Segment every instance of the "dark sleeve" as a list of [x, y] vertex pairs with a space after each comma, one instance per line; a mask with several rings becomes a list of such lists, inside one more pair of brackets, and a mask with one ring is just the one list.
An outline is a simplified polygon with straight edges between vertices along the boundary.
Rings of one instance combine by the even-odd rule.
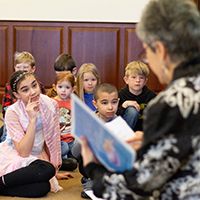
[[[178, 106], [173, 107], [166, 104], [164, 100], [160, 101], [153, 100], [150, 105], [145, 112], [144, 131], [144, 140], [142, 148], [138, 151], [138, 158], [134, 166], [135, 168], [131, 171], [129, 173], [125, 173], [124, 175], [128, 188], [135, 193], [143, 193], [145, 196], [147, 193], [151, 193], [155, 190], [158, 190], [168, 181], [174, 176], [191, 153], [192, 152], [191, 135], [183, 131], [188, 130], [187, 123], [185, 123], [185, 120], [180, 113]], [[177, 126], [177, 124], [181, 124], [181, 126]]]
[[143, 95], [142, 99], [143, 97], [143, 102], [147, 103], [155, 97], [156, 97], [156, 93], [151, 90], [146, 86], [144, 86], [143, 91]]
[[119, 102], [118, 109], [116, 114], [122, 116], [123, 116], [126, 109], [122, 107], [122, 104], [127, 100], [124, 98], [124, 94], [122, 93], [124, 93], [124, 89], [121, 89], [118, 94], [119, 96]]
[[85, 171], [88, 176], [93, 180], [93, 186], [92, 188], [95, 195], [95, 196], [100, 197], [102, 198], [103, 190], [104, 192], [105, 188], [103, 181], [103, 178], [105, 174], [109, 173], [103, 166], [95, 163], [90, 163], [85, 167]]
[[94, 195], [100, 198], [111, 199], [112, 199], [114, 194], [116, 200], [121, 200], [123, 196], [124, 197], [126, 196], [125, 200], [133, 199], [131, 195], [132, 193], [133, 192], [128, 189], [126, 182], [133, 178], [129, 175], [134, 171], [126, 172], [122, 175], [122, 174], [113, 173], [108, 171], [101, 165], [93, 163], [89, 163], [85, 168], [86, 171], [89, 176], [93, 181], [93, 185], [92, 189], [94, 193]]
[[149, 89], [150, 93], [150, 97], [149, 101], [155, 97], [156, 97], [157, 94], [150, 90]]

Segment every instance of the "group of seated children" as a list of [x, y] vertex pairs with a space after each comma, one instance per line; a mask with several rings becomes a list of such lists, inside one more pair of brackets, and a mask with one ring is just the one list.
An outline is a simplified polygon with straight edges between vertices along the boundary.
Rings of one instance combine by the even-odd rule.
[[[54, 65], [54, 69], [56, 73], [56, 80], [51, 89], [48, 90], [44, 96], [40, 92], [45, 93], [44, 88], [34, 75], [35, 69], [35, 58], [28, 52], [15, 53], [14, 66], [15, 72], [11, 78], [10, 83], [6, 84], [5, 94], [3, 98], [3, 115], [5, 118], [5, 124], [3, 127], [3, 135], [0, 140], [5, 141], [5, 135], [7, 135], [6, 144], [9, 140], [14, 145], [12, 151], [16, 152], [8, 159], [9, 167], [2, 166], [2, 175], [1, 173], [2, 184], [8, 186], [0, 194], [22, 196], [28, 197], [34, 194], [26, 192], [17, 192], [13, 193], [5, 179], [10, 172], [13, 178], [16, 182], [16, 188], [18, 185], [18, 177], [15, 177], [16, 172], [24, 166], [28, 168], [34, 160], [46, 160], [51, 162], [57, 170], [74, 171], [79, 164], [79, 170], [83, 177], [81, 181], [83, 185], [83, 190], [81, 194], [82, 198], [89, 198], [84, 191], [91, 188], [92, 181], [88, 176], [84, 169], [80, 143], [71, 134], [71, 101], [70, 97], [71, 93], [75, 93], [83, 102], [105, 122], [109, 122], [118, 115], [121, 115], [130, 127], [134, 130], [142, 130], [142, 113], [147, 104], [156, 94], [146, 87], [147, 78], [149, 73], [147, 65], [139, 61], [134, 61], [128, 64], [125, 70], [125, 75], [124, 80], [127, 86], [118, 92], [116, 86], [106, 83], [100, 84], [100, 77], [97, 67], [91, 63], [85, 63], [80, 67], [78, 71], [75, 62], [71, 56], [63, 53], [56, 58]], [[56, 176], [51, 179], [51, 191], [57, 191], [61, 189], [58, 183], [55, 179], [68, 178], [71, 176], [68, 172], [63, 174], [55, 172]], [[52, 132], [58, 138], [59, 133], [60, 151], [56, 151], [59, 146], [54, 138], [55, 147], [47, 146], [53, 143], [46, 133], [43, 132], [49, 122], [49, 133]], [[11, 160], [15, 158], [17, 151], [22, 159], [16, 167]], [[42, 108], [45, 112], [45, 104], [52, 112], [45, 119], [41, 112]], [[17, 125], [12, 128], [13, 123], [13, 119], [19, 120]], [[58, 109], [59, 115], [59, 119], [55, 119], [56, 109]], [[34, 184], [31, 182], [21, 183], [24, 188], [28, 184]], [[54, 116], [54, 123], [50, 120], [50, 116]], [[44, 195], [44, 192], [40, 194], [38, 188], [37, 195]], [[25, 161], [25, 157], [30, 158], [31, 161]], [[20, 113], [15, 113], [13, 107]], [[23, 112], [19, 112], [20, 108], [23, 108]], [[5, 111], [10, 107], [8, 114]], [[59, 124], [59, 130], [58, 132], [57, 121]], [[49, 159], [53, 155], [54, 160]], [[61, 155], [62, 160], [57, 159]], [[37, 185], [40, 180], [36, 180]], [[21, 175], [26, 172], [20, 172]], [[1, 155], [0, 159], [4, 159]], [[29, 144], [26, 148], [27, 142]]]
[[[3, 112], [5, 112], [5, 129], [7, 133], [6, 140], [0, 143], [0, 195], [24, 197], [43, 197], [50, 191], [56, 192], [62, 190], [57, 179], [71, 178], [70, 172], [60, 172], [59, 170], [62, 165], [62, 152], [64, 160], [71, 156], [77, 159], [80, 171], [83, 176], [82, 182], [84, 187], [90, 183], [95, 196], [108, 200], [135, 200], [144, 199], [167, 200], [190, 200], [200, 199], [200, 133], [199, 119], [200, 115], [200, 57], [199, 53], [200, 47], [200, 17], [198, 9], [194, 2], [190, 0], [153, 0], [148, 2], [137, 25], [136, 30], [137, 35], [143, 43], [149, 65], [161, 83], [167, 85], [166, 89], [156, 96], [145, 86], [149, 72], [145, 64], [141, 62], [132, 62], [127, 66], [124, 79], [127, 86], [119, 92], [119, 100], [116, 87], [107, 83], [100, 84], [97, 69], [93, 64], [83, 64], [79, 70], [77, 76], [76, 85], [72, 74], [60, 72], [55, 86], [57, 93], [51, 98], [41, 93], [40, 85], [34, 74], [35, 66], [29, 62], [27, 66], [19, 70], [15, 62], [15, 70], [10, 79], [9, 88], [12, 94], [6, 94], [6, 98], [14, 97], [14, 101], [9, 104], [3, 103]], [[82, 138], [80, 145], [70, 134], [70, 120], [63, 119], [63, 115], [59, 115], [59, 106], [61, 114], [64, 106], [69, 118], [70, 102], [69, 104], [70, 95], [73, 91], [83, 100], [100, 119], [106, 123], [114, 119], [117, 112], [124, 118], [133, 130], [137, 130], [127, 142], [137, 151], [136, 158], [131, 169], [120, 171], [111, 170], [102, 165], [95, 156], [88, 143], [87, 138]], [[139, 128], [138, 121], [131, 118], [142, 119], [144, 115], [143, 127]], [[140, 146], [133, 146], [134, 141], [141, 141]], [[75, 66], [69, 69], [73, 74], [77, 70]], [[60, 64], [62, 71], [68, 69], [65, 65]], [[81, 197], [89, 198], [85, 193], [85, 187]], [[23, 66], [27, 63], [23, 61]], [[140, 112], [145, 108], [145, 112]]]

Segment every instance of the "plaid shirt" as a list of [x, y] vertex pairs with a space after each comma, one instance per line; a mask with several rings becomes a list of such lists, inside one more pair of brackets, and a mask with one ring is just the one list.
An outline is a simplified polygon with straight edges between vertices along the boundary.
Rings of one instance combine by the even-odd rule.
[[16, 102], [16, 100], [15, 96], [14, 96], [12, 91], [11, 88], [10, 84], [7, 83], [5, 87], [5, 94], [3, 95], [2, 106], [2, 113], [4, 118], [6, 110], [6, 109], [15, 102]]
[[[4, 118], [6, 110], [8, 107], [9, 106], [16, 102], [16, 100], [17, 100], [13, 94], [11, 87], [9, 83], [7, 83], [5, 87], [5, 92], [3, 96], [2, 103], [2, 110], [3, 118]], [[39, 82], [39, 83], [41, 90], [42, 93], [45, 94], [45, 89], [43, 85]]]

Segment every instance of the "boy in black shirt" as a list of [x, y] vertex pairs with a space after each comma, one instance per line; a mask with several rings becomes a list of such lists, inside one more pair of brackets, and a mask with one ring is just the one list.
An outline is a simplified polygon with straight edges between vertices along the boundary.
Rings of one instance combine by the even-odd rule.
[[120, 98], [118, 110], [117, 114], [122, 116], [129, 126], [135, 131], [139, 130], [141, 131], [143, 130], [142, 125], [143, 111], [149, 101], [157, 95], [146, 86], [147, 79], [148, 81], [149, 70], [146, 64], [140, 61], [134, 61], [129, 63], [125, 69], [125, 73], [124, 80], [127, 85], [127, 86], [119, 91], [119, 98]]

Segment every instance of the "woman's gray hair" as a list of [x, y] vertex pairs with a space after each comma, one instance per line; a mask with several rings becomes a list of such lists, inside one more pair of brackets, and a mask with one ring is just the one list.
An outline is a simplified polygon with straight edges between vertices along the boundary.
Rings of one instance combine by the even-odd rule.
[[138, 37], [145, 43], [151, 47], [153, 47], [153, 43], [156, 41], [161, 41], [165, 46], [172, 61], [183, 61], [200, 55], [200, 17], [199, 12], [196, 6], [192, 0], [151, 0], [147, 5], [143, 12], [141, 19], [136, 29]]

